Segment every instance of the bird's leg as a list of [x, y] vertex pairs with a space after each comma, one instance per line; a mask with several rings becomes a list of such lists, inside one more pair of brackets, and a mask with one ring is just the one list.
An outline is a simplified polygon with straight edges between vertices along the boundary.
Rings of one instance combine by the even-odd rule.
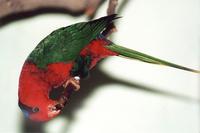
[[103, 32], [102, 34], [106, 37], [109, 37], [112, 33], [117, 32], [117, 28], [115, 27], [114, 23], [111, 23]]
[[68, 88], [66, 87], [71, 84], [72, 86], [73, 84], [73, 89], [74, 91], [78, 91], [80, 88], [80, 77], [76, 76], [74, 77], [72, 77], [67, 80], [63, 85], [64, 88]]
[[[109, 15], [117, 13], [116, 12], [116, 8], [118, 4], [118, 0], [109, 0], [109, 6], [108, 4], [107, 14]], [[111, 23], [107, 28], [105, 31], [106, 34], [104, 35], [107, 37], [111, 35], [112, 33], [117, 32], [117, 29], [115, 25], [113, 24], [115, 23]]]
[[62, 92], [56, 95], [59, 97], [56, 97], [57, 102], [56, 103], [53, 109], [56, 110], [62, 110], [67, 102], [68, 102], [72, 91], [78, 91], [80, 88], [80, 80], [79, 82], [80, 78], [77, 76], [73, 77], [70, 77], [62, 86]]

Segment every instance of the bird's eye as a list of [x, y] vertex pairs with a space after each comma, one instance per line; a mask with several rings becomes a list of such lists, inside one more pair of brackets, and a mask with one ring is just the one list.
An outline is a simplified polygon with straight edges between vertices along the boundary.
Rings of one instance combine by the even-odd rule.
[[37, 107], [33, 107], [32, 110], [34, 113], [35, 113], [39, 111], [39, 108]]

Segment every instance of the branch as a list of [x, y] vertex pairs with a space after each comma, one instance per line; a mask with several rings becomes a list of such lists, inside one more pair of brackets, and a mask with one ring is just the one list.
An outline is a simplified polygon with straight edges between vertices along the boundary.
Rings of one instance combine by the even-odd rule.
[[[108, 6], [107, 13], [108, 15], [115, 14], [116, 14], [116, 8], [118, 4], [118, 0], [109, 0], [109, 5]], [[103, 32], [106, 37], [110, 36], [112, 33], [117, 31], [117, 29], [115, 25], [113, 24], [115, 23], [111, 23], [106, 29], [104, 32]]]
[[109, 15], [117, 13], [116, 12], [116, 8], [118, 4], [118, 0], [109, 0], [109, 6], [108, 4], [107, 14]]
[[84, 12], [88, 15], [93, 15], [98, 7], [101, 1], [105, 1], [103, 0], [0, 0], [0, 19], [6, 16], [7, 16], [19, 13], [32, 11], [40, 9], [51, 8], [59, 9], [63, 9], [74, 13], [82, 11]]
[[87, 2], [85, 14], [90, 17], [94, 17], [93, 16], [95, 13], [101, 2], [105, 1], [103, 0], [87, 0]]

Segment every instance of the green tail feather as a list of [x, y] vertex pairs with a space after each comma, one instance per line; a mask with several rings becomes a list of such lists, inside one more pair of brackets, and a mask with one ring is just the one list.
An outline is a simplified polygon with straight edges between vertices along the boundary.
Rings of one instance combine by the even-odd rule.
[[162, 60], [157, 58], [140, 52], [130, 49], [120, 46], [116, 45], [112, 43], [111, 44], [106, 46], [107, 49], [108, 47], [108, 49], [117, 53], [122, 56], [130, 58], [139, 60], [144, 62], [156, 64], [161, 65], [170, 66], [168, 67], [173, 67], [175, 68], [184, 70], [197, 73], [200, 73], [200, 71], [198, 70], [196, 70], [182, 66], [166, 61]]

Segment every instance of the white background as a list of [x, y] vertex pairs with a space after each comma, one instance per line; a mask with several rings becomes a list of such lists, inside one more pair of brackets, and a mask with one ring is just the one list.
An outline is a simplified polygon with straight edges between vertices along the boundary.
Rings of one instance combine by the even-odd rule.
[[[70, 133], [78, 133], [82, 132], [93, 133], [185, 133], [200, 133], [199, 108], [199, 76], [200, 75], [171, 68], [143, 63], [118, 57], [112, 57], [101, 63], [100, 70], [108, 75], [112, 78], [125, 82], [121, 83], [113, 82], [95, 87], [92, 93], [82, 101], [81, 107], [73, 112], [74, 119], [71, 121], [67, 117], [59, 117], [44, 125], [44, 130], [49, 133], [59, 132]], [[112, 38], [115, 43], [179, 64], [192, 68], [199, 69], [200, 33], [200, 13], [200, 2], [197, 0], [129, 0], [127, 5], [120, 14], [121, 18], [116, 23], [118, 30]], [[86, 16], [74, 17], [64, 14], [44, 14], [10, 23], [0, 28], [0, 95], [0, 132], [9, 133], [21, 133], [23, 129], [22, 114], [19, 109], [17, 103], [18, 80], [21, 68], [25, 59], [28, 55], [41, 40], [52, 31], [60, 27], [86, 20]], [[106, 15], [107, 2], [98, 11], [96, 18]], [[98, 80], [104, 79], [93, 79], [93, 81]], [[88, 88], [80, 88], [83, 90]], [[90, 86], [90, 81], [87, 86]], [[107, 78], [102, 76], [101, 78]]]

